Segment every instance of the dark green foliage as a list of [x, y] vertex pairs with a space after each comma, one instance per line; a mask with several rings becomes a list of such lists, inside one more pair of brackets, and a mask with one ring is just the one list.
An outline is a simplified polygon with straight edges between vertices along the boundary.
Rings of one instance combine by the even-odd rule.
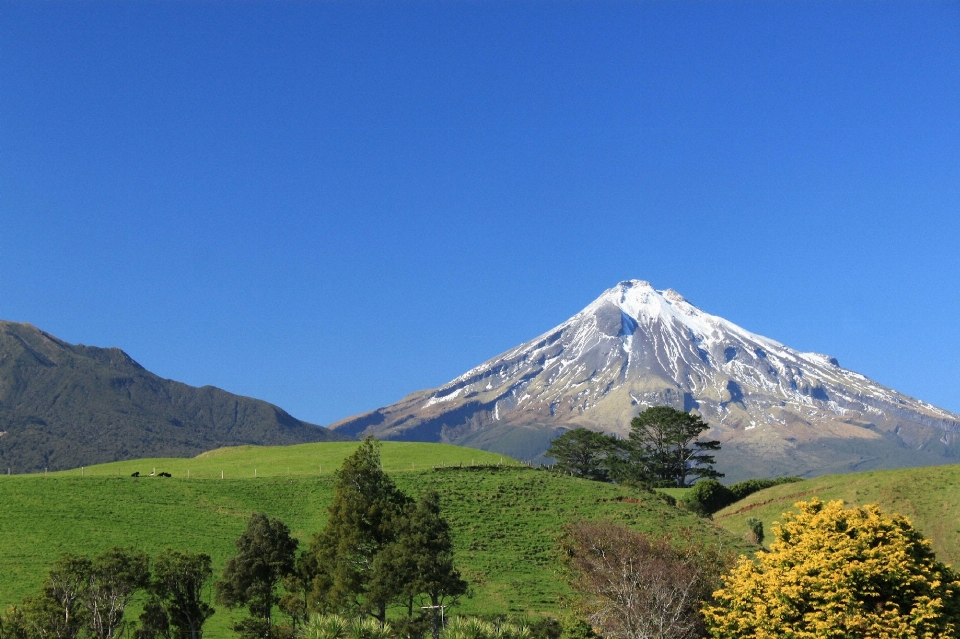
[[801, 477], [788, 477], [783, 477], [768, 479], [750, 479], [733, 484], [728, 488], [732, 494], [733, 499], [730, 503], [741, 500], [750, 495], [761, 490], [775, 486], [803, 481]]
[[425, 605], [450, 605], [467, 592], [468, 584], [461, 577], [453, 562], [454, 551], [450, 527], [440, 514], [440, 497], [436, 491], [426, 492], [416, 503], [408, 503], [403, 516], [396, 521], [396, 541], [386, 546], [375, 560], [371, 592], [378, 592], [377, 600], [398, 601], [405, 604], [407, 615], [411, 616]]
[[631, 421], [630, 443], [632, 460], [646, 467], [647, 474], [657, 481], [680, 487], [687, 487], [687, 478], [716, 478], [724, 476], [713, 469], [714, 457], [709, 451], [720, 450], [719, 441], [703, 441], [698, 437], [710, 427], [699, 416], [666, 406], [648, 407]]
[[68, 344], [29, 325], [0, 321], [0, 430], [6, 432], [0, 440], [0, 469], [19, 473], [65, 469], [124, 459], [155, 457], [190, 457], [221, 446], [244, 444], [283, 444], [350, 439], [294, 418], [281, 409], [262, 401], [239, 396], [209, 386], [197, 388], [159, 377], [147, 371], [118, 348], [106, 349]]
[[375, 563], [380, 552], [397, 539], [396, 524], [409, 500], [381, 468], [379, 442], [368, 438], [345, 461], [336, 474], [333, 502], [329, 508], [330, 516], [324, 529], [314, 536], [304, 562], [305, 573], [310, 584], [307, 602], [310, 609], [325, 612], [342, 612], [352, 615], [374, 614], [381, 622], [385, 620], [387, 607], [395, 597], [393, 576], [375, 574]]
[[697, 482], [683, 498], [681, 502], [683, 506], [703, 516], [708, 516], [732, 503], [735, 499], [731, 490], [714, 479], [704, 479]]
[[752, 479], [739, 482], [728, 487], [724, 486], [714, 479], [704, 479], [697, 482], [681, 501], [684, 507], [703, 516], [709, 516], [738, 501], [756, 492], [773, 486], [801, 481], [801, 478], [791, 477], [783, 477], [772, 479]]
[[566, 432], [552, 441], [545, 455], [556, 459], [555, 470], [577, 477], [600, 481], [610, 481], [610, 474], [606, 461], [614, 455], [617, 449], [617, 441], [614, 437], [583, 428], [577, 428]]
[[212, 575], [211, 556], [201, 553], [192, 553], [166, 549], [155, 560], [150, 586], [151, 598], [140, 617], [142, 627], [137, 639], [151, 639], [158, 636], [167, 639], [201, 639], [203, 632], [203, 625], [214, 612], [213, 608], [202, 599], [205, 585]]
[[21, 608], [16, 606], [11, 606], [5, 614], [0, 615], [0, 639], [30, 639], [29, 626]]
[[396, 604], [402, 605], [409, 619], [422, 615], [421, 605], [449, 605], [466, 592], [468, 585], [453, 564], [453, 542], [450, 527], [440, 514], [440, 495], [434, 491], [426, 491], [419, 500], [413, 501], [403, 494], [380, 467], [380, 443], [368, 438], [338, 471], [330, 517], [324, 530], [314, 537], [310, 549], [302, 559], [302, 572], [311, 585], [306, 603], [308, 609], [349, 614], [370, 614], [385, 622], [387, 607]]
[[746, 523], [749, 532], [752, 536], [754, 542], [758, 544], [762, 545], [764, 538], [764, 530], [762, 520], [752, 517], [747, 519]]
[[280, 589], [282, 580], [294, 572], [298, 542], [290, 536], [290, 531], [284, 523], [277, 519], [269, 519], [262, 512], [251, 516], [246, 529], [236, 541], [237, 554], [226, 563], [221, 580], [216, 584], [217, 600], [228, 607], [243, 605], [247, 607], [254, 620], [241, 622], [235, 629], [239, 632], [259, 632], [250, 636], [267, 636], [260, 632], [265, 628], [268, 635], [272, 625], [272, 609], [281, 600]]

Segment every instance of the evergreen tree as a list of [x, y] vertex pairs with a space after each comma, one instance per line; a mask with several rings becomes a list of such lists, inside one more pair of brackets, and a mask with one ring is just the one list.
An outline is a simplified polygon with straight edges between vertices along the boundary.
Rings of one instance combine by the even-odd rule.
[[272, 609], [281, 600], [280, 587], [283, 579], [294, 572], [298, 542], [291, 537], [288, 527], [279, 519], [269, 519], [262, 512], [251, 516], [246, 529], [236, 541], [237, 554], [226, 563], [221, 580], [216, 584], [217, 600], [230, 608], [239, 605], [246, 605], [252, 618], [234, 626], [242, 635], [269, 636], [272, 629]]
[[699, 416], [666, 406], [649, 407], [631, 421], [631, 430], [629, 438], [632, 459], [646, 467], [646, 472], [659, 483], [685, 487], [689, 476], [697, 478], [714, 478], [724, 476], [713, 469], [714, 458], [708, 451], [720, 450], [720, 441], [702, 441], [697, 438], [710, 427]]
[[373, 614], [383, 623], [386, 618], [386, 609], [392, 600], [385, 576], [375, 582], [375, 563], [380, 552], [397, 539], [397, 523], [408, 501], [382, 469], [379, 442], [368, 437], [337, 471], [333, 502], [329, 508], [330, 517], [324, 529], [313, 538], [303, 563], [305, 574], [311, 584], [307, 601], [311, 610], [325, 612], [343, 612], [353, 615]]
[[583, 428], [578, 428], [567, 431], [553, 441], [544, 455], [556, 459], [555, 469], [582, 478], [600, 481], [610, 481], [608, 461], [618, 450], [618, 442], [614, 437]]
[[[453, 543], [448, 522], [441, 516], [439, 494], [433, 491], [424, 494], [416, 503], [409, 503], [404, 516], [398, 520], [396, 541], [384, 548], [375, 561], [375, 576], [371, 584], [371, 592], [380, 592], [382, 598], [402, 601], [406, 605], [408, 617], [413, 616], [415, 606], [426, 604], [432, 606], [448, 605], [467, 592], [468, 585], [454, 565]], [[434, 636], [439, 635], [439, 625], [434, 623]]]

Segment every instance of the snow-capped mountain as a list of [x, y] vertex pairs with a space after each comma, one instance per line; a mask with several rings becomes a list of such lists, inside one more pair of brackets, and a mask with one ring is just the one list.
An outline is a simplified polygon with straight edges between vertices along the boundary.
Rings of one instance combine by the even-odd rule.
[[574, 317], [550, 331], [476, 367], [438, 389], [415, 393], [391, 406], [339, 422], [330, 428], [349, 434], [374, 434], [380, 438], [460, 443], [535, 458], [559, 429], [581, 426], [626, 435], [630, 420], [646, 406], [667, 405], [699, 412], [713, 428], [709, 435], [723, 442], [717, 465], [731, 477], [788, 473], [807, 474], [951, 462], [960, 451], [960, 416], [896, 392], [839, 366], [836, 359], [818, 353], [802, 353], [696, 308], [673, 290], [658, 291], [645, 281], [631, 280], [611, 288]]

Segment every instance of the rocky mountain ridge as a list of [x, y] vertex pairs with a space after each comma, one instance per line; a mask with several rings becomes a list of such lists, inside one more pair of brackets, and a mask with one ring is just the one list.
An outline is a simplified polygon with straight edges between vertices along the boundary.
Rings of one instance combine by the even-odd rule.
[[698, 309], [673, 290], [656, 291], [648, 282], [631, 279], [608, 290], [574, 317], [544, 334], [474, 368], [437, 389], [415, 393], [393, 405], [330, 425], [336, 432], [423, 441], [448, 441], [511, 453], [510, 446], [497, 446], [505, 439], [524, 442], [528, 451], [545, 445], [561, 429], [580, 426], [626, 435], [630, 420], [647, 405], [669, 405], [698, 412], [713, 426], [710, 435], [725, 443], [719, 467], [735, 478], [753, 475], [808, 474], [952, 462], [959, 453], [960, 416], [902, 394], [843, 368], [829, 355], [800, 352]]

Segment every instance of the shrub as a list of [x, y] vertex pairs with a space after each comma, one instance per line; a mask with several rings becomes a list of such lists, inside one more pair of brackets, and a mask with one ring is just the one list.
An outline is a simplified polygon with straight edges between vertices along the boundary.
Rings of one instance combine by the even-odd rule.
[[715, 479], [703, 479], [696, 483], [681, 500], [684, 507], [704, 516], [708, 516], [735, 501], [733, 494], [728, 488]]
[[723, 578], [723, 588], [714, 593], [716, 604], [703, 608], [710, 635], [716, 639], [768, 639], [787, 637], [932, 639], [942, 637], [956, 637], [960, 627], [960, 582], [951, 570], [936, 559], [929, 544], [902, 515], [886, 516], [875, 506], [845, 509], [842, 500], [824, 504], [817, 499], [796, 504], [799, 514], [785, 513], [781, 524], [773, 526], [775, 539], [768, 552], [751, 559], [742, 556], [734, 569]]
[[782, 484], [803, 481], [797, 477], [782, 477], [773, 479], [751, 479], [736, 483], [728, 487], [723, 485], [715, 479], [703, 479], [694, 484], [692, 488], [680, 501], [684, 507], [703, 516], [708, 516], [760, 490]]
[[584, 523], [568, 526], [561, 550], [573, 588], [581, 595], [580, 609], [585, 613], [589, 622], [605, 637], [616, 639], [691, 639], [702, 636], [703, 626], [698, 608], [716, 586], [724, 562], [718, 553], [689, 542], [684, 547], [674, 547], [671, 538], [645, 535], [610, 522], [598, 524]]
[[746, 523], [748, 530], [748, 535], [751, 542], [760, 545], [762, 545], [764, 538], [764, 530], [762, 520], [752, 517], [747, 519]]
[[787, 476], [778, 478], [766, 479], [751, 479], [732, 484], [729, 489], [734, 498], [730, 503], [741, 500], [754, 493], [767, 488], [783, 484], [792, 483], [803, 481], [800, 477]]

